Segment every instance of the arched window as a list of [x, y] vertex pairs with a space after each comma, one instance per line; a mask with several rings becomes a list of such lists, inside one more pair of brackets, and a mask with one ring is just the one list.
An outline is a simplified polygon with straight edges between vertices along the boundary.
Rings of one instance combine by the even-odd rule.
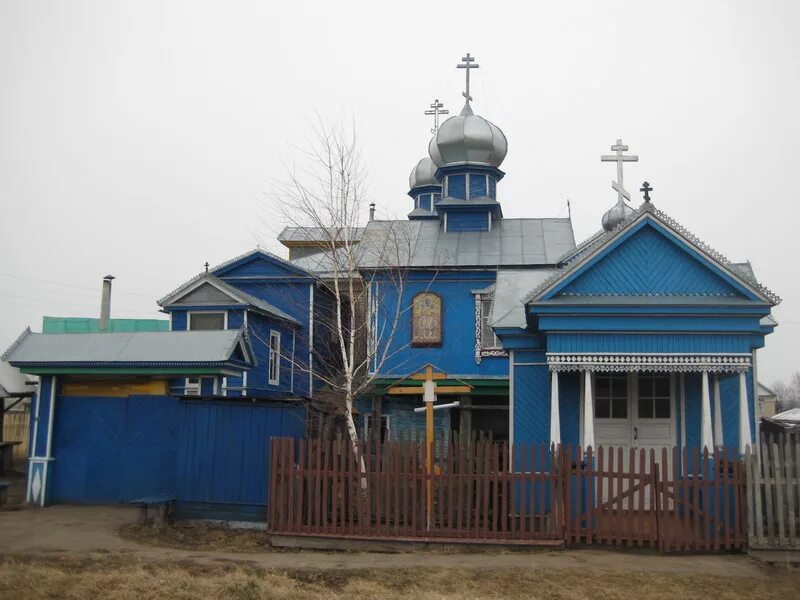
[[416, 295], [412, 301], [412, 346], [437, 346], [442, 344], [442, 310], [441, 299], [436, 293], [424, 292]]

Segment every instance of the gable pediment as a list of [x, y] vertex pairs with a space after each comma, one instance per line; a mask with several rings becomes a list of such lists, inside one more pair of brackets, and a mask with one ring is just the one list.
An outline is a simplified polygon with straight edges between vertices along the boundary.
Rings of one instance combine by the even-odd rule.
[[655, 220], [645, 218], [609, 243], [567, 275], [547, 292], [543, 299], [574, 296], [632, 296], [737, 297], [758, 301], [758, 296], [731, 271], [717, 264], [681, 237]]
[[310, 275], [281, 258], [262, 251], [256, 251], [223, 265], [213, 270], [213, 274], [218, 277], [229, 278], [263, 278], [306, 277]]
[[239, 304], [242, 302], [209, 283], [205, 282], [200, 285], [175, 301], [174, 304], [179, 305], [214, 305]]

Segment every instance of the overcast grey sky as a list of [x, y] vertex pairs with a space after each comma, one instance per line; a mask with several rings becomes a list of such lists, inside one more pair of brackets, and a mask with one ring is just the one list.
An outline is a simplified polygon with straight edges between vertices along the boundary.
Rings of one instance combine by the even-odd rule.
[[785, 299], [773, 313], [781, 324], [759, 357], [760, 378], [768, 385], [800, 368], [795, 342], [800, 334], [800, 298], [797, 164], [800, 157], [800, 1], [663, 2], [378, 2], [22, 1], [0, 0], [0, 344], [4, 349], [28, 325], [40, 331], [42, 315], [97, 316], [102, 275], [115, 274], [113, 317], [157, 317], [155, 300], [201, 270], [205, 261], [216, 263], [261, 244], [283, 254], [273, 239], [283, 224], [259, 222], [266, 192], [309, 134], [308, 120], [316, 108], [326, 119], [348, 114], [355, 119], [370, 177], [370, 196], [384, 215], [405, 215], [412, 206], [406, 194], [409, 170], [426, 154], [431, 122], [422, 113], [436, 96], [453, 112], [460, 110], [463, 73], [454, 67], [468, 50], [481, 65], [472, 78], [475, 111], [504, 129], [510, 144], [498, 193], [507, 217], [564, 217], [569, 197], [578, 241], [598, 230], [601, 216], [614, 202], [614, 166], [598, 160], [620, 136], [641, 161], [626, 165], [626, 187], [636, 189], [645, 178], [654, 186], [653, 202], [732, 260], [751, 260], [759, 279]]

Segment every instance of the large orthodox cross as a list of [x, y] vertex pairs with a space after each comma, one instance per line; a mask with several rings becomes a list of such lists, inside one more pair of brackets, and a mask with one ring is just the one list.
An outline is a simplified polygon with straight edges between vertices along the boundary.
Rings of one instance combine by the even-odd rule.
[[457, 65], [457, 68], [466, 70], [466, 91], [461, 93], [469, 102], [473, 99], [470, 93], [470, 70], [479, 68], [479, 64], [470, 64], [475, 61], [475, 57], [471, 57], [470, 53], [467, 53], [466, 56], [461, 59], [463, 63]]
[[439, 99], [435, 99], [434, 103], [430, 104], [431, 110], [425, 110], [425, 115], [434, 115], [434, 126], [431, 130], [431, 133], [435, 134], [439, 127], [439, 116], [449, 114], [449, 110], [443, 108], [444, 104], [439, 101]]
[[617, 139], [616, 144], [611, 146], [611, 150], [616, 153], [613, 155], [601, 155], [601, 162], [617, 162], [617, 181], [612, 183], [612, 187], [618, 194], [618, 198], [621, 203], [625, 199], [630, 200], [630, 194], [624, 189], [623, 182], [623, 162], [637, 162], [639, 157], [635, 155], [623, 155], [623, 152], [630, 150], [628, 146], [623, 144], [621, 139]]
[[434, 471], [433, 464], [434, 429], [434, 409], [458, 406], [457, 402], [434, 406], [437, 394], [446, 394], [469, 393], [473, 387], [469, 385], [440, 385], [436, 381], [446, 379], [448, 375], [442, 372], [434, 372], [434, 365], [428, 364], [421, 370], [411, 375], [409, 379], [422, 382], [422, 388], [418, 385], [412, 386], [393, 386], [388, 389], [388, 395], [418, 395], [422, 392], [426, 416], [426, 472], [428, 476], [427, 481], [427, 521], [429, 530], [433, 513], [433, 499], [432, 476]]

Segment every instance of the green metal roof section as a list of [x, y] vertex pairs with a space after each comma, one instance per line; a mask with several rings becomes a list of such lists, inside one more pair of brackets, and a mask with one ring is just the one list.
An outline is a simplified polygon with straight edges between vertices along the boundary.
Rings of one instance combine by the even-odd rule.
[[[42, 332], [46, 334], [75, 333], [100, 333], [99, 318], [65, 317], [54, 317], [44, 316], [43, 321]], [[156, 332], [164, 332], [169, 331], [169, 321], [160, 319], [110, 319], [106, 332], [115, 333]]]

